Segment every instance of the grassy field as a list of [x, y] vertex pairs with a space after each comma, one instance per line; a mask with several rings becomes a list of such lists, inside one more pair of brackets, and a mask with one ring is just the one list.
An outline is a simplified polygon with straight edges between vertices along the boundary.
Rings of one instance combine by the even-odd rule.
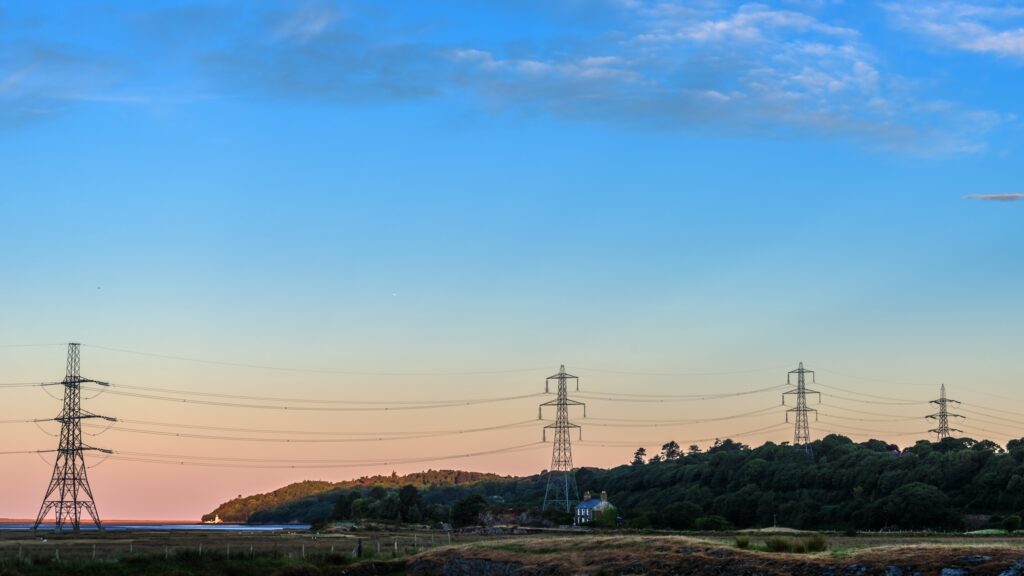
[[[310, 576], [355, 575], [476, 573], [622, 574], [829, 574], [830, 566], [841, 571], [855, 566], [860, 574], [885, 574], [889, 565], [906, 566], [907, 573], [939, 574], [943, 568], [965, 569], [971, 574], [999, 574], [1024, 557], [1024, 538], [1002, 535], [980, 536], [927, 534], [828, 536], [824, 551], [802, 553], [768, 552], [771, 534], [749, 533], [750, 549], [738, 549], [735, 534], [599, 533], [512, 535], [455, 534], [450, 544], [446, 532], [381, 531], [321, 534], [306, 532], [243, 532], [139, 531], [56, 535], [26, 532], [0, 532], [0, 576], [150, 574], [160, 576], [203, 576], [219, 574], [234, 576]], [[807, 536], [789, 533], [784, 538], [799, 539]], [[355, 557], [362, 541], [362, 557]], [[971, 559], [986, 559], [971, 565]]]

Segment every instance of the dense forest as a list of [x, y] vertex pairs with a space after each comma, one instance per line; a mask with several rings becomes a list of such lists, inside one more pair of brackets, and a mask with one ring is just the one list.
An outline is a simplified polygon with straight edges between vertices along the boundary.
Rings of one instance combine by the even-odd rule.
[[[410, 485], [420, 489], [430, 489], [436, 487], [454, 487], [483, 482], [499, 482], [513, 479], [494, 474], [451, 470], [430, 470], [407, 475], [367, 476], [352, 480], [334, 483], [322, 481], [307, 481], [291, 484], [272, 492], [244, 497], [240, 495], [236, 498], [219, 506], [212, 512], [202, 517], [205, 522], [219, 516], [224, 522], [260, 522], [260, 515], [267, 517], [261, 522], [308, 522], [317, 515], [306, 507], [316, 505], [319, 499], [332, 502], [336, 494], [343, 492], [360, 493], [376, 487], [384, 489]], [[295, 508], [295, 516], [289, 516], [291, 508]], [[287, 516], [287, 520], [276, 520]]]
[[[694, 446], [685, 451], [673, 442], [666, 443], [660, 452], [649, 459], [638, 449], [630, 463], [608, 470], [583, 468], [575, 472], [580, 491], [606, 492], [629, 526], [686, 529], [746, 528], [776, 525], [807, 529], [957, 529], [979, 527], [1019, 514], [1024, 506], [1024, 442], [1011, 440], [1005, 450], [994, 442], [951, 438], [938, 442], [920, 441], [904, 450], [877, 439], [858, 443], [838, 434], [811, 443], [809, 451], [786, 444], [767, 443], [755, 449], [726, 439], [703, 451]], [[459, 525], [475, 524], [486, 515], [504, 521], [557, 523], [567, 518], [536, 511], [543, 498], [546, 475], [517, 478], [459, 472], [430, 472], [420, 475], [369, 478], [347, 483], [300, 483], [274, 493], [229, 502], [216, 510], [225, 520], [260, 522], [306, 522], [367, 519], [408, 522], [449, 522]]]

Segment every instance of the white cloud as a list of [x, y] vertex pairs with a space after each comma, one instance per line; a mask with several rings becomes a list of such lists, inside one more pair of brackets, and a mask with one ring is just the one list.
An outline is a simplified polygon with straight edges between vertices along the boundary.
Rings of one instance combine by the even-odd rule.
[[1009, 2], [985, 2], [929, 1], [911, 0], [882, 4], [898, 26], [915, 32], [930, 39], [945, 48], [969, 52], [1024, 59], [1024, 9]]
[[279, 40], [288, 40], [305, 43], [321, 35], [338, 19], [338, 13], [333, 7], [326, 5], [321, 6], [305, 6], [295, 11], [282, 20], [276, 27], [274, 37]]
[[916, 94], [911, 83], [886, 70], [885, 61], [855, 29], [827, 21], [817, 11], [832, 2], [792, 2], [783, 10], [761, 3], [744, 3], [725, 0], [637, 0], [623, 5], [629, 33], [619, 33], [602, 54], [538, 54], [531, 58], [502, 56], [499, 52], [457, 51], [452, 58], [465, 66], [461, 77], [503, 104], [514, 103], [574, 117], [644, 123], [663, 128], [747, 132], [808, 130], [832, 136], [855, 136], [886, 147], [926, 153], [962, 153], [985, 149], [985, 134], [1010, 119], [1006, 115], [970, 110], [949, 102], [933, 102]]

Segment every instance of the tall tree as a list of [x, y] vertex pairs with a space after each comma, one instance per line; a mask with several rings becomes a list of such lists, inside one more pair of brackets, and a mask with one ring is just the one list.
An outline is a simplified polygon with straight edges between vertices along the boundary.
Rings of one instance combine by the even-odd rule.
[[677, 460], [681, 455], [680, 446], [674, 440], [667, 443], [662, 446], [662, 456], [663, 460]]
[[640, 446], [635, 452], [631, 464], [635, 466], [643, 465], [645, 463], [646, 453], [646, 449]]

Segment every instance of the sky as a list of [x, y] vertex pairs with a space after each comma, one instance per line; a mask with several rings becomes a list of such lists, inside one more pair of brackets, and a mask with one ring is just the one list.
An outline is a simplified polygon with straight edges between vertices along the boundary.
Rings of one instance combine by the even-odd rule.
[[[82, 375], [114, 384], [106, 394], [84, 393], [86, 410], [119, 418], [119, 423], [86, 426], [86, 444], [115, 450], [109, 459], [89, 453], [90, 473], [101, 516], [122, 519], [194, 519], [227, 499], [306, 479], [342, 480], [370, 474], [452, 468], [530, 475], [549, 467], [551, 452], [536, 416], [546, 381], [561, 365], [580, 378], [582, 441], [574, 437], [574, 464], [607, 467], [627, 462], [638, 445], [653, 453], [668, 439], [704, 447], [727, 435], [751, 444], [793, 441], [781, 401], [788, 373], [801, 361], [816, 372], [812, 439], [832, 432], [906, 445], [927, 437], [939, 385], [945, 382], [966, 435], [1002, 442], [1022, 436], [1021, 365], [1024, 189], [1020, 182], [1024, 82], [1024, 4], [1006, 1], [672, 0], [437, 1], [433, 2], [0, 2], [0, 384], [61, 380], [68, 342], [82, 342]], [[56, 422], [25, 422], [57, 415], [61, 388], [0, 387], [0, 453], [54, 449]], [[0, 518], [34, 518], [51, 473], [52, 453], [0, 454]]]

